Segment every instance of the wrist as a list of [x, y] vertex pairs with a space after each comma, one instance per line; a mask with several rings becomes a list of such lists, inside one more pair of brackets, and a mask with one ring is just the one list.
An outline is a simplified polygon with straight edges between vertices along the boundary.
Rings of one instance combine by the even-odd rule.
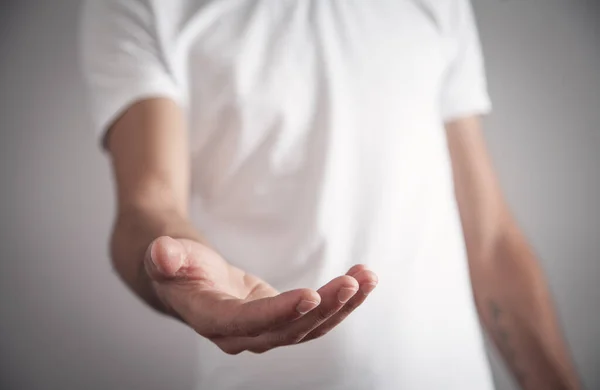
[[130, 207], [120, 212], [115, 222], [110, 244], [112, 264], [117, 274], [133, 293], [158, 312], [178, 318], [179, 316], [170, 309], [164, 298], [159, 296], [156, 286], [146, 269], [144, 260], [150, 245], [157, 237], [168, 236], [179, 238], [188, 238], [199, 242], [200, 235], [193, 228], [187, 219], [176, 212], [167, 210], [150, 210], [143, 208]]

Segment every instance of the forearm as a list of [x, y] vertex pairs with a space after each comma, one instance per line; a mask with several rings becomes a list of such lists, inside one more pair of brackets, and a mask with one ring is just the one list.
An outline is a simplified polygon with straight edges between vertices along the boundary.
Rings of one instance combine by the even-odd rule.
[[156, 207], [129, 207], [120, 212], [117, 216], [112, 234], [110, 246], [112, 264], [121, 278], [130, 289], [145, 302], [155, 309], [165, 314], [169, 314], [155, 294], [144, 268], [143, 261], [149, 244], [155, 239], [161, 236], [169, 236], [177, 238], [185, 238], [205, 242], [200, 233], [194, 228], [188, 219], [179, 212], [173, 209], [163, 209]]
[[541, 270], [531, 250], [514, 224], [503, 231], [489, 255], [489, 259], [472, 262], [471, 269], [475, 299], [482, 322], [504, 359], [523, 389], [571, 390], [580, 388], [568, 351], [562, 337], [550, 294]]

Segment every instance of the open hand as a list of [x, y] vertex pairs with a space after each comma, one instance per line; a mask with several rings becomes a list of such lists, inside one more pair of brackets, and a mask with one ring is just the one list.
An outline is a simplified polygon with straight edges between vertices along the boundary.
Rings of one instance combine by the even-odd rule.
[[355, 265], [345, 275], [337, 277], [316, 291], [305, 288], [280, 293], [267, 283], [226, 262], [222, 257], [208, 247], [192, 240], [161, 237], [152, 242], [148, 248], [144, 264], [157, 295], [166, 307], [200, 334], [213, 342], [227, 354], [237, 354], [244, 351], [261, 353], [277, 347], [305, 342], [324, 335], [337, 325], [364, 301], [377, 284], [377, 276], [363, 265]]

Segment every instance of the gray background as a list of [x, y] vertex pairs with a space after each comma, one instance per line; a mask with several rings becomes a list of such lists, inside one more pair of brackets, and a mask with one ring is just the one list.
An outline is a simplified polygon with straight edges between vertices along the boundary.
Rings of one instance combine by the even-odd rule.
[[[107, 242], [114, 206], [107, 160], [99, 151], [91, 130], [76, 60], [77, 1], [15, 1], [0, 2], [0, 181], [1, 185], [0, 340], [0, 389], [191, 389], [193, 382], [193, 368], [197, 358], [189, 342], [195, 335], [173, 321], [156, 316], [129, 294], [113, 274], [107, 258]], [[600, 154], [600, 102], [600, 3], [590, 0], [501, 0], [475, 3], [496, 113], [486, 120], [488, 141], [503, 187], [516, 215], [539, 255], [548, 276], [574, 357], [589, 389], [600, 389], [600, 317], [599, 313], [600, 291], [595, 279], [600, 275], [600, 212], [596, 203], [600, 198]], [[514, 389], [514, 385], [492, 351], [498, 389]]]

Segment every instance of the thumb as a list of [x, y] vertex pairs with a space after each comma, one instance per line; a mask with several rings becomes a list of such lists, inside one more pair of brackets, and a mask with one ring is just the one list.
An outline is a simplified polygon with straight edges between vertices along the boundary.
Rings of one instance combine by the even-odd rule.
[[186, 250], [181, 242], [167, 236], [163, 236], [156, 239], [149, 245], [145, 255], [144, 264], [146, 270], [151, 279], [158, 281], [170, 280], [179, 277], [178, 272], [183, 266], [186, 255]]

